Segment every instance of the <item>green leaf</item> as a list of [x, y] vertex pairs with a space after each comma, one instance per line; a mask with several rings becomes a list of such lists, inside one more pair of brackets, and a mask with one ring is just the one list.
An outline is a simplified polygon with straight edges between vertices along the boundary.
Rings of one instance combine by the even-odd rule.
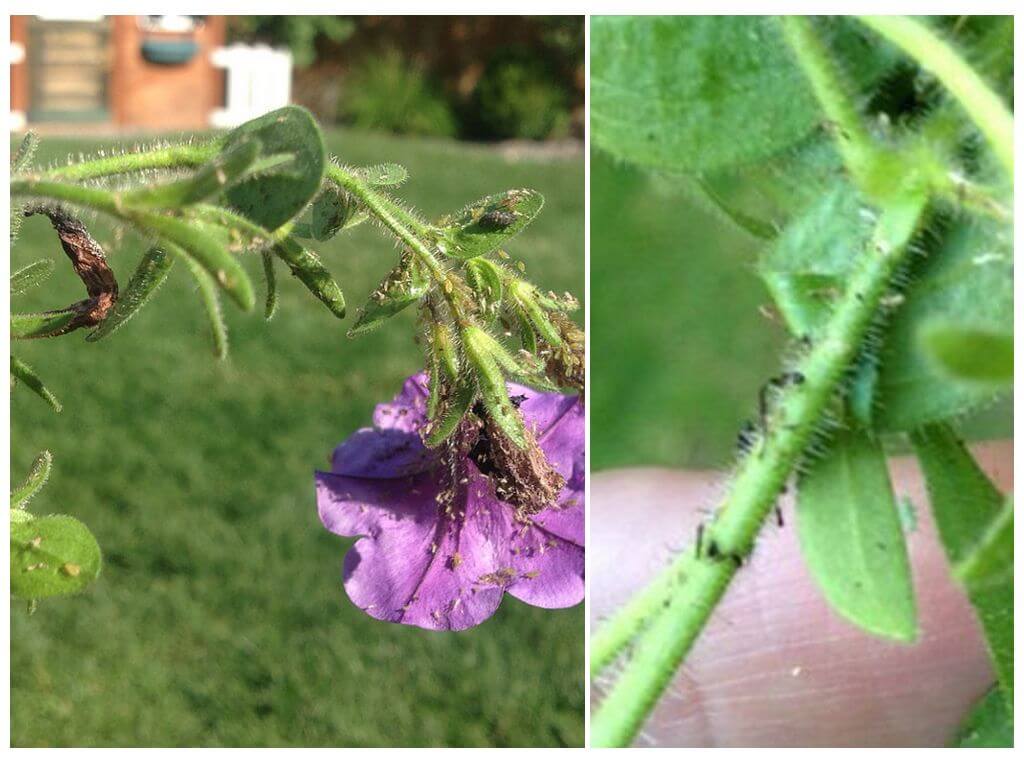
[[467, 378], [458, 384], [447, 400], [445, 411], [439, 418], [432, 420], [424, 440], [424, 445], [429, 448], [436, 448], [451, 436], [476, 399], [476, 385], [471, 378]]
[[512, 282], [509, 288], [509, 293], [515, 304], [533, 327], [548, 344], [555, 348], [559, 348], [564, 344], [559, 330], [552, 322], [548, 315], [540, 305], [542, 298], [536, 287], [525, 281], [518, 280]]
[[508, 396], [505, 379], [499, 366], [493, 355], [495, 345], [501, 346], [482, 330], [474, 326], [468, 326], [462, 329], [462, 339], [467, 358], [475, 373], [481, 400], [488, 414], [497, 426], [520, 448], [526, 448], [525, 430], [521, 417]]
[[305, 248], [292, 237], [286, 237], [273, 245], [273, 253], [288, 265], [293, 275], [299, 279], [310, 291], [318, 299], [338, 318], [344, 318], [346, 311], [345, 299], [340, 288], [315, 254]]
[[891, 488], [885, 456], [880, 444], [865, 432], [852, 430], [839, 432], [825, 457], [814, 464], [799, 484], [798, 531], [805, 562], [832, 607], [840, 614], [867, 631], [904, 642], [912, 642], [918, 633], [912, 579], [900, 516]]
[[12, 596], [30, 600], [79, 592], [98, 577], [101, 566], [101, 554], [97, 542], [86, 526], [76, 519], [68, 516], [46, 516], [19, 522], [12, 522], [10, 528], [10, 572]]
[[954, 574], [966, 587], [968, 591], [991, 588], [1012, 583], [1013, 577], [1014, 546], [1013, 531], [1013, 499], [1008, 498], [999, 516], [989, 525], [976, 545], [955, 567]]
[[248, 311], [255, 305], [255, 295], [250, 278], [222, 241], [222, 232], [209, 223], [196, 220], [185, 221], [167, 216], [158, 215], [146, 212], [141, 212], [136, 216], [140, 224], [184, 251], [203, 267], [209, 274], [243, 310]]
[[10, 280], [10, 292], [12, 296], [22, 294], [35, 287], [50, 277], [54, 269], [54, 261], [47, 259], [42, 259], [24, 267], [11, 275]]
[[229, 343], [228, 331], [224, 318], [216, 286], [207, 271], [194, 259], [188, 253], [180, 252], [176, 255], [183, 257], [198, 289], [199, 298], [210, 326], [214, 356], [219, 360], [225, 359], [228, 354]]
[[502, 298], [502, 279], [498, 267], [491, 261], [483, 257], [475, 257], [466, 261], [464, 267], [468, 283], [481, 299], [488, 305], [495, 305], [500, 303]]
[[39, 145], [39, 139], [37, 134], [33, 131], [27, 131], [24, 136], [18, 148], [11, 158], [10, 170], [12, 174], [21, 173], [28, 169]]
[[291, 154], [291, 160], [242, 181], [229, 189], [226, 194], [227, 200], [236, 211], [272, 232], [300, 213], [319, 191], [326, 162], [326, 156], [321, 131], [310, 113], [301, 107], [288, 106], [245, 123], [228, 134], [224, 143], [226, 150], [254, 138], [260, 142], [265, 155]]
[[1013, 272], [1012, 237], [1009, 231], [993, 222], [955, 221], [938, 250], [918, 258], [904, 303], [893, 315], [880, 356], [879, 380], [876, 394], [875, 423], [877, 428], [889, 431], [904, 431], [935, 421], [951, 418], [989, 403], [993, 396], [990, 389], [950, 378], [935, 365], [926, 347], [920, 343], [922, 328], [940, 323], [1002, 335], [1011, 333], [1013, 318]]
[[969, 384], [1012, 386], [1013, 372], [1013, 334], [971, 328], [941, 320], [923, 324], [919, 333], [921, 345], [943, 374]]
[[30, 389], [49, 404], [58, 413], [62, 411], [62, 406], [54, 395], [42, 382], [32, 368], [12, 354], [10, 360], [11, 375], [18, 380], [23, 382]]
[[[992, 531], [998, 532], [999, 518], [1004, 513], [1004, 501], [1002, 495], [980, 468], [952, 429], [945, 424], [934, 424], [913, 432], [911, 438], [925, 477], [934, 519], [949, 561], [955, 572], [969, 563], [980, 547], [985, 547]], [[1007, 694], [1007, 701], [1012, 703], [1013, 677], [1013, 578], [1005, 582], [966, 583], [968, 596], [981, 622], [999, 680]]]
[[12, 314], [10, 320], [10, 334], [12, 338], [24, 339], [41, 338], [57, 335], [71, 322], [77, 317], [77, 311], [72, 308], [36, 313]]
[[488, 254], [496, 250], [527, 227], [539, 213], [544, 203], [543, 195], [533, 190], [518, 189], [486, 197], [468, 206], [452, 218], [443, 218], [440, 225], [443, 231], [441, 246], [447, 255], [459, 259], [467, 259]]
[[408, 172], [403, 166], [393, 163], [384, 163], [376, 165], [355, 169], [355, 175], [368, 184], [379, 187], [394, 187], [403, 184], [408, 178]]
[[261, 145], [258, 139], [248, 138], [226, 147], [220, 154], [187, 177], [163, 184], [146, 187], [122, 193], [121, 200], [123, 205], [175, 209], [211, 198], [219, 194], [236, 182], [250, 169], [260, 153]]
[[833, 303], [841, 294], [847, 274], [871, 233], [873, 222], [855, 189], [845, 181], [835, 184], [820, 196], [817, 202], [791, 222], [760, 259], [759, 270], [780, 313], [794, 335], [813, 334], [829, 317]]
[[149, 300], [166, 279], [174, 262], [174, 255], [160, 246], [149, 249], [142, 258], [125, 290], [118, 295], [118, 300], [107, 315], [93, 331], [86, 337], [87, 341], [95, 342], [114, 332], [131, 319]]
[[965, 748], [991, 748], [1012, 747], [1014, 742], [1013, 723], [1011, 712], [1000, 689], [996, 687], [991, 690], [976, 704], [960, 727], [959, 731], [953, 742], [953, 746]]
[[309, 236], [318, 241], [322, 242], [332, 239], [340, 230], [354, 225], [366, 219], [366, 214], [362, 211], [356, 199], [350, 194], [332, 182], [327, 182], [312, 206], [309, 230]]
[[[594, 16], [591, 21], [591, 136], [594, 143], [617, 157], [636, 164], [664, 170], [701, 171], [748, 163], [773, 154], [805, 137], [821, 123], [822, 112], [783, 39], [776, 19], [756, 16]], [[848, 20], [836, 19], [821, 23], [829, 47], [837, 53], [857, 84], [872, 83], [893, 61], [890, 49], [872, 42]]]
[[12, 509], [24, 510], [32, 498], [41, 490], [48, 480], [52, 466], [52, 456], [49, 451], [43, 451], [36, 458], [25, 481], [17, 488], [12, 490], [10, 496], [10, 505]]
[[361, 309], [357, 321], [348, 332], [348, 337], [354, 337], [373, 330], [385, 321], [423, 298], [429, 289], [429, 281], [412, 257], [405, 255], [400, 262], [381, 282]]
[[262, 260], [265, 278], [266, 294], [264, 316], [267, 321], [271, 320], [276, 312], [278, 301], [275, 265], [271, 253], [262, 253]]

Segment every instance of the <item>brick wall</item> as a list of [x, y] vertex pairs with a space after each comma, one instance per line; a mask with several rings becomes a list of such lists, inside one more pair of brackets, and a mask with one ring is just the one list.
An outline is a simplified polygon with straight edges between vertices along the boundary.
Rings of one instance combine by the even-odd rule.
[[208, 127], [210, 111], [221, 104], [223, 93], [223, 71], [213, 66], [210, 60], [211, 51], [224, 44], [225, 20], [223, 16], [209, 16], [205, 25], [193, 34], [199, 46], [198, 52], [188, 63], [169, 65], [151, 63], [142, 57], [141, 47], [145, 37], [168, 37], [142, 31], [133, 16], [114, 16], [113, 21], [113, 65], [111, 73], [111, 112], [114, 122], [122, 126], [161, 129], [197, 129]]

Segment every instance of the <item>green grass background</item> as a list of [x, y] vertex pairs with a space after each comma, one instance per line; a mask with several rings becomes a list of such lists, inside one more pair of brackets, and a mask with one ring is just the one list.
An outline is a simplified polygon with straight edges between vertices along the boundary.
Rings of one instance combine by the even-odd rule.
[[[77, 515], [95, 532], [106, 559], [100, 581], [80, 597], [42, 602], [33, 617], [12, 600], [11, 639], [11, 739], [13, 745], [581, 745], [583, 740], [583, 608], [544, 612], [507, 598], [493, 619], [465, 633], [440, 634], [374, 621], [350, 605], [339, 580], [347, 542], [323, 530], [316, 515], [312, 472], [327, 465], [332, 446], [369, 420], [374, 403], [392, 397], [420, 363], [411, 314], [398, 317], [376, 333], [351, 341], [343, 335], [352, 320], [340, 322], [280, 268], [280, 307], [272, 323], [225, 305], [231, 329], [231, 358], [214, 362], [197, 297], [185, 269], [177, 268], [152, 303], [125, 328], [97, 344], [86, 343], [82, 332], [52, 341], [17, 342], [14, 350], [39, 373], [66, 406], [59, 416], [22, 386], [12, 393], [12, 478], [19, 483], [38, 450], [51, 449], [55, 462], [52, 479], [30, 509], [37, 514], [62, 513]], [[510, 249], [543, 288], [583, 295], [584, 158], [510, 160], [490, 148], [335, 131], [328, 133], [328, 148], [346, 163], [400, 162], [412, 175], [401, 194], [431, 217], [505, 188], [534, 187], [546, 195], [546, 209]], [[397, 259], [393, 244], [366, 225], [319, 249], [354, 310]], [[14, 312], [54, 308], [82, 298], [82, 290], [45, 219], [27, 220], [12, 256], [12, 269], [45, 256], [57, 261], [57, 276], [13, 303]], [[96, 229], [124, 286], [144, 246], [98, 223]], [[42, 163], [112, 143], [50, 139], [43, 141]]]
[[[591, 163], [591, 220], [590, 373], [591, 465], [594, 470], [631, 465], [727, 468], [733, 458], [736, 434], [743, 422], [756, 414], [758, 391], [762, 383], [778, 372], [786, 336], [780, 324], [766, 318], [758, 308], [771, 302], [756, 272], [759, 243], [694, 198], [678, 180], [632, 168], [595, 151]], [[961, 423], [962, 433], [971, 438], [1009, 437], [1011, 405], [1008, 400]], [[897, 440], [893, 449], [907, 449]]]

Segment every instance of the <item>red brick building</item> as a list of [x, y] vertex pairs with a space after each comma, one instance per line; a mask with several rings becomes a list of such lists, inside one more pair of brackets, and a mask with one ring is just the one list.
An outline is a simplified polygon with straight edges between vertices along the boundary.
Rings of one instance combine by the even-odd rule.
[[225, 16], [95, 16], [87, 17], [11, 16], [11, 110], [14, 129], [28, 125], [62, 123], [87, 124], [124, 129], [200, 129], [210, 126], [213, 112], [224, 104], [225, 71], [213, 63], [213, 51], [223, 47], [225, 39]]

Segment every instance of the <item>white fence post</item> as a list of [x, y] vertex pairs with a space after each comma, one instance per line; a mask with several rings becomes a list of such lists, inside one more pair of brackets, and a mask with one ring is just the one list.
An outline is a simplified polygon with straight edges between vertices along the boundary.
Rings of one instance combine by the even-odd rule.
[[253, 46], [237, 44], [214, 50], [210, 57], [213, 64], [226, 70], [225, 108], [212, 111], [210, 120], [213, 127], [226, 128], [233, 127], [270, 111], [287, 105], [290, 101], [292, 59], [289, 51], [272, 49], [266, 46]]

